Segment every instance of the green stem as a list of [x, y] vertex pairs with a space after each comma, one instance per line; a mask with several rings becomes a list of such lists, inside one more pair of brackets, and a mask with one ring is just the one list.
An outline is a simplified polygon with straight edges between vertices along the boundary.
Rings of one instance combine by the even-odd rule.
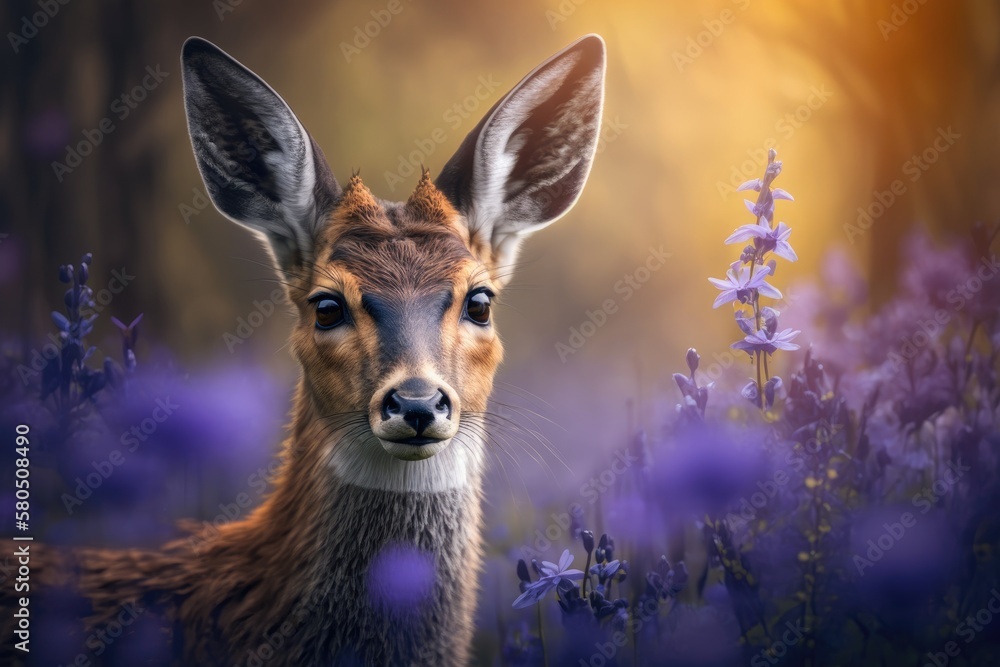
[[763, 388], [761, 376], [761, 351], [755, 351], [756, 381], [758, 394], [757, 398], [758, 406], [763, 410], [764, 405]]
[[976, 333], [980, 324], [978, 321], [974, 321], [964, 350], [963, 357], [965, 372], [965, 378], [961, 378], [966, 383], [971, 374], [972, 365], [971, 352], [974, 344]]
[[541, 604], [539, 603], [536, 605], [538, 621], [538, 630], [543, 662], [544, 667], [548, 667], [548, 661], [545, 641], [543, 632]]

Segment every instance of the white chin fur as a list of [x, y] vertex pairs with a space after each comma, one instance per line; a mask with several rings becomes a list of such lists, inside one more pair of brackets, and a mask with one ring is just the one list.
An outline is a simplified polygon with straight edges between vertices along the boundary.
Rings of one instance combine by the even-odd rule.
[[427, 459], [441, 452], [451, 444], [451, 439], [441, 441], [418, 446], [410, 445], [384, 440], [379, 437], [379, 441], [386, 452], [398, 459], [409, 461], [417, 461]]
[[341, 481], [365, 488], [399, 492], [439, 492], [468, 487], [479, 479], [483, 466], [483, 443], [468, 433], [461, 433], [452, 439], [417, 447], [378, 439], [380, 445], [376, 445], [375, 438], [358, 438], [350, 442], [342, 441], [337, 433], [331, 439], [331, 468]]

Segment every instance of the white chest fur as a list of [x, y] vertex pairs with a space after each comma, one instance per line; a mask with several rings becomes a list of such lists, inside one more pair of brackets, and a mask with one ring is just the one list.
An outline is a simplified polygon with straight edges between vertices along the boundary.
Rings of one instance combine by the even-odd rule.
[[415, 461], [405, 461], [392, 456], [373, 437], [348, 441], [340, 441], [335, 437], [331, 442], [330, 466], [340, 481], [363, 488], [387, 491], [420, 493], [449, 491], [468, 487], [482, 475], [484, 455], [482, 438], [467, 432], [460, 432], [442, 451], [427, 459]]

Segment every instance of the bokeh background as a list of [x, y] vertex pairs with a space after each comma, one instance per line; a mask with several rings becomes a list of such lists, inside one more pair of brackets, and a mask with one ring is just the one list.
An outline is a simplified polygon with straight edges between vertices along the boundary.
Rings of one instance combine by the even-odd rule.
[[[829, 3], [712, 0], [699, 2], [410, 2], [357, 53], [344, 53], [384, 3], [308, 2], [222, 2], [71, 2], [26, 42], [4, 54], [0, 105], [0, 223], [7, 236], [0, 247], [5, 325], [28, 340], [44, 328], [56, 293], [41, 277], [53, 266], [99, 246], [95, 276], [124, 265], [138, 277], [112, 303], [121, 318], [145, 312], [145, 327], [189, 364], [205, 364], [230, 355], [223, 339], [272, 289], [258, 243], [206, 205], [185, 130], [178, 62], [180, 43], [194, 33], [216, 41], [275, 86], [317, 139], [340, 178], [358, 168], [379, 197], [404, 199], [417, 177], [390, 183], [386, 177], [439, 127], [447, 139], [422, 159], [433, 172], [439, 169], [488, 107], [537, 63], [583, 33], [598, 32], [608, 43], [606, 138], [584, 195], [572, 214], [531, 241], [499, 322], [509, 350], [503, 378], [547, 398], [566, 432], [562, 446], [574, 450], [589, 436], [608, 437], [625, 416], [622, 394], [649, 397], [662, 388], [682, 349], [723, 350], [728, 343], [706, 276], [720, 276], [733, 255], [720, 241], [743, 220], [742, 203], [730, 186], [762, 172], [764, 146], [774, 142], [786, 167], [780, 184], [798, 199], [784, 210], [801, 260], [783, 275], [783, 284], [815, 275], [822, 255], [839, 245], [868, 273], [875, 291], [888, 292], [900, 261], [899, 236], [921, 221], [947, 235], [999, 214], [1000, 143], [1000, 7], [988, 1], [910, 3], [920, 10], [893, 25], [893, 2], [864, 0]], [[645, 261], [649, 247], [661, 245], [673, 258], [565, 364], [554, 348], [613, 292], [614, 283]], [[281, 315], [270, 318], [237, 353], [253, 355], [279, 373], [294, 374], [290, 356], [280, 351], [288, 325]], [[116, 128], [61, 181], [52, 167], [108, 116]], [[896, 179], [905, 179], [906, 191], [867, 231], [854, 235], [845, 230]], [[904, 163], [931, 146], [940, 128], [950, 128], [962, 137], [913, 183]], [[111, 105], [158, 64], [169, 75], [122, 120]], [[15, 33], [37, 9], [34, 2], [4, 2], [2, 23]], [[481, 103], [474, 97], [481, 77], [501, 84]], [[471, 109], [464, 118], [452, 109], [457, 103]]]
[[[730, 316], [711, 309], [715, 291], [705, 278], [721, 276], [738, 251], [721, 243], [747, 216], [735, 184], [762, 175], [767, 147], [776, 147], [785, 169], [777, 184], [797, 197], [779, 208], [779, 218], [789, 222], [800, 261], [782, 265], [777, 282], [787, 293], [786, 313], [794, 318], [796, 290], [821, 278], [822, 259], [835, 248], [862, 271], [876, 303], [893, 291], [897, 270], [908, 262], [901, 239], [916, 225], [938, 237], [963, 236], [977, 220], [997, 221], [1000, 210], [1000, 6], [990, 0], [940, 1], [845, 0], [832, 3], [785, 0], [466, 2], [400, 0], [402, 10], [376, 31], [369, 26], [387, 2], [71, 0], [32, 31], [37, 1], [7, 0], [0, 10], [5, 41], [0, 58], [0, 301], [4, 330], [26, 356], [43, 342], [61, 298], [54, 267], [94, 250], [91, 284], [99, 291], [118, 269], [135, 277], [101, 312], [128, 321], [143, 312], [140, 362], [170, 352], [171, 364], [194, 373], [221, 368], [205, 394], [226, 392], [230, 383], [261, 388], [255, 399], [273, 408], [273, 417], [236, 428], [238, 444], [257, 439], [251, 454], [230, 461], [242, 481], [276, 449], [296, 367], [284, 346], [289, 321], [280, 307], [237, 346], [226, 341], [276, 288], [259, 243], [207, 205], [186, 134], [178, 62], [181, 43], [190, 34], [212, 39], [276, 87], [318, 142], [341, 180], [357, 168], [378, 197], [405, 199], [419, 171], [400, 172], [413, 153], [435, 174], [491, 104], [535, 65], [582, 34], [599, 32], [609, 45], [604, 139], [585, 193], [572, 213], [531, 240], [497, 317], [507, 350], [498, 397], [538, 412], [536, 429], [554, 451], [535, 457], [518, 447], [491, 474], [491, 514], [524, 517], [505, 529], [530, 535], [541, 488], [566, 494], [637, 425], [654, 433], [678, 395], [670, 377], [691, 345], [707, 359], [726, 352], [732, 337]], [[555, 348], [614, 292], [616, 283], [645, 262], [652, 246], [671, 254], [670, 260], [575, 353], [562, 359]], [[183, 498], [161, 517], [166, 522], [182, 511], [208, 517], [230, 495], [223, 482], [178, 472]], [[70, 172], [55, 168], [106, 119], [115, 127]], [[157, 67], [168, 74], [122, 117], [120, 98]], [[870, 211], [898, 179], [904, 188], [866, 230], [858, 225], [860, 209]], [[102, 315], [92, 340], [109, 354], [120, 346], [114, 326]], [[739, 386], [751, 369], [737, 362], [719, 378], [720, 385]], [[943, 150], [932, 147], [942, 133], [957, 137]], [[240, 405], [228, 405], [227, 420], [240, 422]], [[425, 149], [436, 130], [446, 140]]]

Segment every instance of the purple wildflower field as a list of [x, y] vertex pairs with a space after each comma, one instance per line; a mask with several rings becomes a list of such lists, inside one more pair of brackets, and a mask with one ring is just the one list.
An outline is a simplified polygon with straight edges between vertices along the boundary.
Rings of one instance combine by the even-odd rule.
[[[750, 219], [724, 241], [741, 249], [723, 279], [708, 278], [719, 291], [712, 307], [733, 312], [733, 355], [746, 356], [751, 373], [745, 385], [723, 382], [694, 347], [677, 360], [675, 407], [656, 432], [634, 431], [620, 446], [619, 464], [592, 504], [556, 499], [536, 514], [555, 518], [544, 547], [487, 529], [487, 561], [477, 642], [500, 665], [766, 665], [997, 664], [1000, 627], [991, 625], [1000, 601], [994, 551], [1000, 546], [994, 509], [1000, 498], [997, 419], [1000, 406], [1000, 292], [995, 286], [997, 226], [977, 225], [973, 237], [940, 246], [919, 230], [907, 239], [907, 262], [895, 297], [873, 308], [863, 278], [844, 256], [831, 252], [822, 268], [822, 284], [802, 286], [792, 304], [782, 298], [780, 263], [797, 261], [790, 236], [796, 225], [777, 221], [782, 207], [794, 221], [792, 194], [773, 186], [783, 167], [772, 150], [764, 176], [741, 185]], [[56, 545], [155, 545], [176, 534], [178, 517], [202, 515], [205, 526], [236, 520], [267, 493], [275, 467], [261, 433], [279, 433], [287, 398], [264, 369], [231, 366], [192, 376], [152, 344], [137, 354], [143, 328], [141, 313], [128, 324], [111, 317], [122, 347], [104, 355], [87, 343], [97, 321], [88, 254], [52, 273], [65, 288], [62, 306], [51, 313], [53, 335], [27, 358], [8, 345], [4, 358], [4, 429], [29, 419], [42, 445], [34, 454], [43, 539]], [[401, 548], [383, 554], [368, 575], [374, 603], [398, 609], [420, 604], [437, 574], [424, 553]], [[170, 649], [155, 639], [157, 618], [145, 617], [130, 638], [108, 648], [112, 664], [156, 664]], [[80, 612], [69, 597], [44, 622], [52, 633], [74, 638]], [[213, 517], [191, 503], [190, 491], [210, 477], [220, 513]], [[72, 659], [73, 641], [42, 646], [39, 665]], [[243, 480], [226, 474], [233, 469], [258, 471]], [[8, 559], [3, 570], [6, 581], [16, 572]], [[487, 520], [502, 521], [502, 505]], [[528, 428], [510, 432], [527, 441]]]
[[0, 102], [0, 438], [0, 666], [25, 667], [992, 667], [1000, 665], [1000, 132], [1000, 7], [982, 0], [599, 2], [591, 0], [320, 2], [10, 0], [0, 12], [6, 48]]

